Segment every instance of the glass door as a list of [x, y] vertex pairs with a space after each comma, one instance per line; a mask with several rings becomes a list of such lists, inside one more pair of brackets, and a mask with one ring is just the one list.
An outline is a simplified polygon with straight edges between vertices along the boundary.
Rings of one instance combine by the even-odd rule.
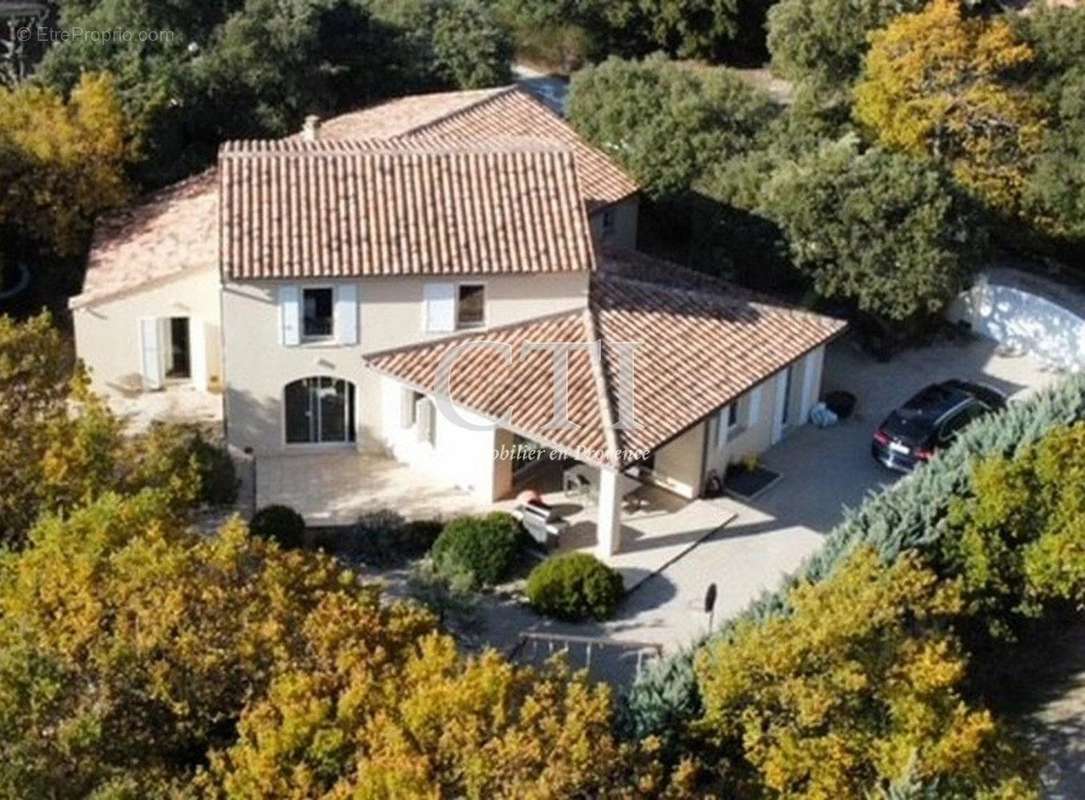
[[286, 444], [322, 444], [355, 442], [355, 386], [347, 381], [324, 376], [303, 379], [287, 385], [284, 391]]

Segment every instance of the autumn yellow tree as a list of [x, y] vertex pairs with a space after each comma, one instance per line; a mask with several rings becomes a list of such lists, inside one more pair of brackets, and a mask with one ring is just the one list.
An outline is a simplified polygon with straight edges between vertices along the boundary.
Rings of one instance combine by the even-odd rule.
[[1008, 79], [1012, 72], [1025, 68], [1034, 59], [1030, 47], [1017, 39], [1005, 19], [966, 16], [957, 0], [934, 0], [924, 11], [900, 16], [885, 29], [873, 35], [862, 78], [855, 89], [854, 117], [883, 145], [916, 154], [928, 155], [947, 165], [959, 181], [992, 208], [1008, 216], [1020, 213], [1032, 161], [1041, 148], [1045, 126], [1042, 104]]
[[752, 783], [775, 798], [868, 797], [908, 779], [937, 784], [945, 797], [1034, 797], [1027, 771], [1015, 775], [1016, 763], [993, 718], [985, 711], [969, 708], [959, 690], [967, 666], [959, 645], [945, 623], [962, 608], [958, 586], [943, 581], [908, 554], [887, 568], [871, 549], [857, 551], [833, 577], [818, 584], [800, 584], [789, 593], [790, 614], [744, 625], [700, 652], [695, 667], [706, 711], [697, 728], [711, 741], [753, 774]]
[[0, 88], [0, 226], [24, 235], [62, 255], [76, 254], [85, 241], [96, 214], [124, 203], [129, 191], [124, 168], [130, 157], [129, 133], [112, 78], [105, 74], [85, 74], [67, 100], [53, 90], [28, 84], [12, 89]]

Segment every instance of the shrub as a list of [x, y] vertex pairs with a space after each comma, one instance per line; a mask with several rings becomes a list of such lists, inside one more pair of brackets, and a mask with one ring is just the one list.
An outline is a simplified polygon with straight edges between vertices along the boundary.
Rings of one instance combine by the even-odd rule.
[[212, 506], [228, 506], [236, 502], [240, 483], [234, 462], [226, 448], [208, 441], [197, 431], [193, 436], [190, 445], [191, 451], [196, 463], [200, 481], [200, 491], [199, 498], [204, 504]]
[[271, 505], [258, 510], [251, 520], [249, 527], [252, 534], [264, 538], [274, 540], [284, 549], [300, 549], [303, 545], [306, 526], [303, 517], [293, 509], [284, 505]]
[[534, 569], [528, 578], [526, 592], [533, 607], [541, 613], [563, 620], [577, 621], [589, 618], [604, 620], [612, 616], [623, 592], [623, 584], [620, 574], [589, 554], [583, 553], [570, 553], [548, 559]]
[[[970, 425], [951, 446], [920, 471], [871, 498], [852, 512], [826, 536], [825, 544], [779, 589], [759, 597], [741, 614], [724, 625], [715, 636], [728, 637], [736, 626], [750, 620], [763, 621], [788, 611], [788, 592], [799, 580], [817, 582], [831, 575], [858, 546], [872, 546], [886, 563], [891, 563], [903, 552], [914, 548], [930, 553], [947, 530], [950, 505], [954, 498], [968, 495], [970, 483], [970, 466], [979, 459], [1000, 455], [1011, 457], [1043, 438], [1052, 429], [1085, 420], [1085, 376], [1071, 376], [1052, 389], [1034, 394], [1029, 400]], [[693, 670], [694, 650], [689, 648], [647, 670], [632, 689], [622, 710], [624, 726], [639, 735], [662, 734], [682, 728], [702, 710]]]
[[[966, 659], [950, 625], [964, 605], [957, 582], [940, 580], [911, 553], [886, 567], [871, 548], [861, 548], [828, 581], [798, 584], [788, 597], [793, 613], [763, 622], [748, 620], [735, 628], [732, 636], [703, 647], [696, 659], [696, 672], [706, 711], [696, 729], [724, 751], [740, 754], [741, 768], [725, 770], [730, 776], [750, 769], [773, 797], [873, 797], [879, 787], [905, 778], [910, 771], [939, 778], [945, 797], [1028, 796], [1009, 792], [1033, 779], [1026, 763], [1015, 759], [1007, 738], [987, 712], [970, 707], [962, 692]], [[736, 786], [734, 796], [745, 794]]]
[[349, 548], [350, 554], [371, 565], [392, 565], [423, 556], [433, 546], [443, 527], [439, 520], [421, 520], [407, 521], [399, 513], [389, 510], [379, 510], [361, 515], [351, 530]]
[[431, 553], [437, 573], [452, 579], [466, 579], [471, 587], [492, 586], [504, 578], [515, 562], [519, 552], [523, 529], [515, 518], [505, 512], [495, 512], [484, 516], [467, 516], [456, 519], [447, 524], [434, 544]]

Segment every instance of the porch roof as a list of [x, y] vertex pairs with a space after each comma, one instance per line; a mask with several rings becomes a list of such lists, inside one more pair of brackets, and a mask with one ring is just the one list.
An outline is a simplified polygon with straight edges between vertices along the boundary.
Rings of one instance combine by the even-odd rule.
[[[610, 252], [592, 278], [587, 307], [488, 330], [370, 354], [364, 359], [371, 368], [428, 394], [444, 389], [456, 404], [492, 420], [506, 428], [589, 463], [622, 468], [639, 460], [843, 330], [845, 322], [785, 306], [676, 265], [629, 252]], [[554, 427], [555, 390], [554, 353], [537, 347], [545, 342], [579, 346], [568, 354], [567, 427]], [[618, 428], [620, 400], [632, 388], [633, 425]], [[458, 349], [445, 386], [439, 386], [440, 366]], [[632, 371], [623, 360], [628, 345], [633, 345]]]

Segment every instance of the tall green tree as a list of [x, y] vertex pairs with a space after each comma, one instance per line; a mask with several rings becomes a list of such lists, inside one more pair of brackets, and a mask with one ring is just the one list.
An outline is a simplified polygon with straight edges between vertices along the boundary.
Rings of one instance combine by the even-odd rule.
[[877, 149], [860, 152], [854, 138], [845, 138], [777, 171], [762, 195], [762, 209], [784, 230], [795, 265], [811, 277], [819, 295], [849, 301], [862, 311], [896, 323], [918, 323], [938, 314], [958, 292], [985, 252], [985, 236], [971, 205], [942, 171], [923, 161]]
[[1014, 18], [1018, 36], [1030, 46], [1035, 57], [1027, 84], [1028, 88], [1044, 98], [1049, 109], [1049, 129], [1039, 153], [1027, 191], [1036, 216], [1046, 232], [1075, 243], [1079, 248], [1085, 245], [1085, 6], [1069, 7], [1042, 6], [1032, 13]]
[[777, 109], [769, 97], [748, 87], [735, 75], [724, 70], [695, 70], [669, 61], [658, 55], [639, 61], [611, 58], [599, 65], [579, 71], [573, 78], [569, 111], [571, 124], [588, 140], [623, 164], [654, 199], [673, 197], [689, 189], [710, 163], [741, 153], [763, 127], [777, 115]]
[[871, 33], [884, 27], [898, 15], [923, 8], [928, 0], [780, 0], [768, 10], [768, 45], [774, 71], [799, 85], [801, 90], [822, 99], [841, 101], [847, 100], [851, 85], [859, 76]]
[[449, 84], [465, 89], [485, 88], [510, 83], [512, 79], [511, 68], [513, 45], [511, 34], [499, 19], [491, 6], [478, 0], [455, 0], [437, 10], [432, 37], [436, 70]]

